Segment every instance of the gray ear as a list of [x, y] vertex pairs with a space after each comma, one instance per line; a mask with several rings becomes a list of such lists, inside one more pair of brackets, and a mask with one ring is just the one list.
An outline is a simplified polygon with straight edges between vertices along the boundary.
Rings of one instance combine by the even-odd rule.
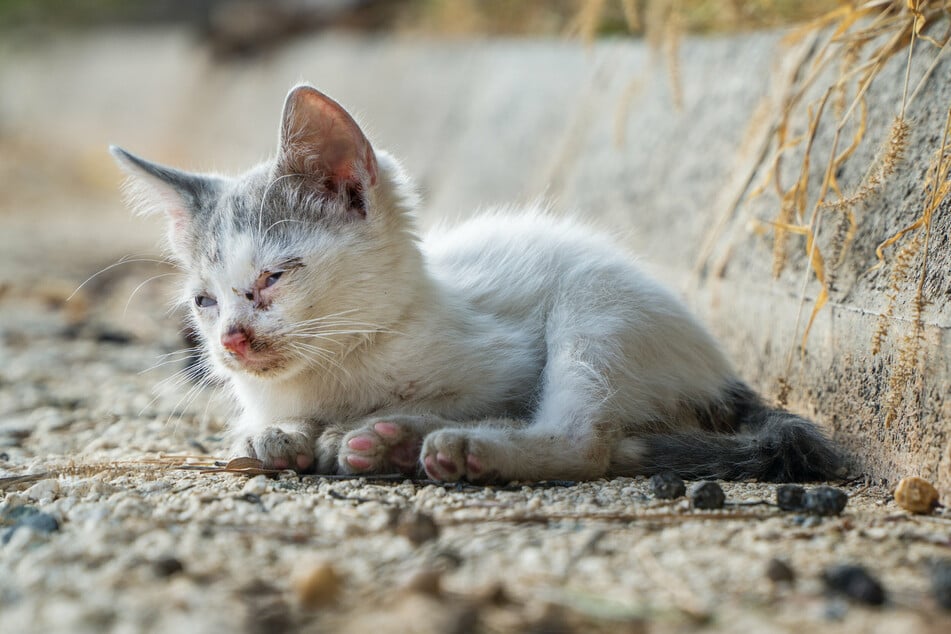
[[140, 213], [164, 212], [170, 220], [169, 236], [172, 247], [180, 254], [184, 253], [191, 242], [195, 218], [210, 206], [220, 191], [221, 178], [191, 173], [150, 162], [113, 145], [108, 148], [119, 165], [129, 176], [126, 187], [127, 197], [135, 210]]

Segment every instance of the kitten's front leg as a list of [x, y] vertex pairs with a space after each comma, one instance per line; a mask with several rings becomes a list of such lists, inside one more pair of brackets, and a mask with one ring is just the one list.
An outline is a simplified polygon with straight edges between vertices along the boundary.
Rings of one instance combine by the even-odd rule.
[[265, 427], [256, 433], [239, 438], [232, 450], [232, 456], [257, 458], [263, 462], [266, 469], [293, 469], [299, 471], [308, 471], [315, 465], [315, 436], [316, 426], [313, 421], [301, 419], [284, 421]]
[[457, 424], [435, 416], [419, 415], [391, 415], [371, 417], [362, 421], [340, 438], [337, 465], [342, 473], [392, 473], [397, 472], [413, 475], [422, 470], [419, 460], [423, 438], [433, 430]]

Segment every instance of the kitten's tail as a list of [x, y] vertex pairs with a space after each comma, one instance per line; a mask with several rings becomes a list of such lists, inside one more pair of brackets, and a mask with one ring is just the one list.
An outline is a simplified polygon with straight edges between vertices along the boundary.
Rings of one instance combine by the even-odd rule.
[[768, 407], [748, 388], [742, 385], [728, 390], [733, 402], [727, 404], [733, 415], [730, 427], [735, 433], [699, 431], [659, 433], [625, 439], [616, 449], [612, 459], [611, 472], [615, 475], [647, 475], [664, 471], [673, 471], [686, 479], [753, 479], [776, 482], [797, 482], [829, 479], [843, 475], [843, 460], [834, 446], [813, 422], [789, 412]]

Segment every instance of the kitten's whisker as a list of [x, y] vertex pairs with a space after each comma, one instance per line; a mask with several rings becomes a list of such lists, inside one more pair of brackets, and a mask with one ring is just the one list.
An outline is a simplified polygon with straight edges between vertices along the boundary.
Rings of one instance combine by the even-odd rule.
[[169, 264], [168, 260], [163, 260], [152, 258], [143, 258], [131, 256], [123, 256], [120, 260], [98, 271], [87, 278], [65, 299], [68, 303], [82, 288], [92, 280], [102, 274], [114, 268], [122, 265], [131, 263], [148, 262], [165, 264]]
[[332, 318], [341, 317], [358, 311], [360, 309], [351, 309], [342, 311], [329, 314], [318, 317], [300, 321], [295, 325], [301, 325], [313, 323], [323, 323]]
[[179, 387], [189, 382], [192, 382], [201, 377], [205, 369], [203, 361], [198, 364], [181, 369], [156, 384], [155, 389], [160, 392], [168, 387]]
[[170, 357], [174, 355], [178, 355], [182, 354], [187, 355], [201, 350], [201, 346], [193, 346], [185, 348], [179, 349], [157, 356], [156, 358], [160, 359], [164, 359]]
[[198, 348], [193, 347], [172, 352], [157, 356], [155, 364], [138, 372], [138, 374], [144, 374], [157, 368], [171, 363], [182, 362], [193, 356], [198, 352]]
[[390, 333], [403, 335], [404, 333], [392, 329], [383, 325], [370, 322], [363, 322], [347, 320], [338, 320], [331, 322], [308, 324], [296, 324], [291, 326], [288, 330], [294, 332], [323, 332], [331, 329], [338, 328], [364, 329], [382, 333]]
[[[167, 387], [178, 386], [184, 385], [186, 382], [193, 381], [197, 378], [202, 376], [202, 372], [207, 369], [204, 365], [204, 359], [202, 359], [199, 364], [179, 370], [165, 379], [157, 383], [154, 389], [156, 393], [150, 401], [138, 412], [139, 417], [162, 396]], [[199, 384], [203, 381], [210, 380], [209, 374], [205, 374]], [[166, 422], [170, 420], [171, 416]]]
[[263, 191], [258, 213], [259, 218], [258, 227], [258, 234], [263, 237], [262, 231], [263, 221], [263, 210], [268, 196], [272, 187], [280, 181], [287, 178], [298, 176], [297, 174], [284, 174], [272, 180], [268, 183]]
[[[325, 354], [321, 354], [323, 351], [312, 346], [306, 346], [312, 350], [304, 348], [299, 348], [297, 344], [292, 344], [295, 353], [305, 362], [309, 364], [312, 363], [319, 367], [330, 377], [336, 381], [341, 388], [345, 388], [346, 386], [337, 374], [329, 367], [325, 363], [329, 363], [335, 366], [346, 374], [348, 379], [352, 380], [352, 376], [348, 370], [333, 359]], [[304, 354], [309, 351], [312, 355]]]
[[145, 285], [152, 281], [160, 278], [179, 274], [175, 272], [170, 272], [153, 276], [147, 279], [138, 285], [135, 288], [130, 295], [126, 303], [122, 315], [125, 316], [127, 312], [132, 300], [137, 292]]
[[335, 330], [322, 332], [308, 333], [295, 333], [296, 336], [312, 338], [310, 337], [329, 339], [338, 336], [364, 334], [383, 334], [383, 331], [375, 330], [356, 329], [352, 330]]
[[264, 232], [262, 238], [267, 236], [268, 232], [277, 225], [284, 223], [297, 222], [297, 223], [306, 224], [303, 220], [293, 219], [284, 219], [273, 222]]
[[370, 322], [344, 321], [329, 322], [312, 324], [296, 324], [293, 329], [301, 332], [312, 331], [318, 331], [322, 329], [327, 329], [343, 327], [349, 327], [369, 329], [381, 332], [397, 332], [383, 325]]
[[150, 372], [162, 367], [169, 365], [178, 363], [182, 363], [186, 361], [191, 357], [188, 356], [182, 357], [160, 361], [145, 369], [138, 372], [138, 374], [142, 374]]
[[[163, 396], [167, 388], [172, 387], [177, 387], [186, 384], [191, 378], [192, 380], [197, 377], [177, 376], [192, 369], [188, 368], [175, 374], [160, 382], [154, 388], [155, 394], [139, 411], [138, 416], [142, 416], [144, 412], [152, 406], [157, 400]], [[173, 382], [171, 379], [175, 379]]]
[[347, 375], [347, 378], [352, 380], [352, 375], [347, 368], [342, 365], [330, 351], [313, 345], [301, 342], [292, 342], [292, 346], [299, 350], [308, 351], [317, 357], [324, 360], [338, 368]]
[[191, 404], [201, 393], [205, 387], [209, 384], [211, 380], [209, 376], [205, 375], [202, 379], [190, 388], [183, 397], [178, 400], [171, 410], [165, 424], [171, 423], [172, 417], [176, 415], [180, 420]]

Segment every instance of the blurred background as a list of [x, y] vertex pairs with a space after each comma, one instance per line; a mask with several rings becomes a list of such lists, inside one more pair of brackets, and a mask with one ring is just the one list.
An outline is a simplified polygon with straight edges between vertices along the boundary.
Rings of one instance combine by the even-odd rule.
[[[5, 262], [30, 271], [48, 269], [73, 273], [128, 253], [154, 251], [158, 227], [129, 219], [116, 194], [120, 179], [104, 148], [114, 142], [154, 159], [194, 169], [240, 170], [271, 152], [282, 95], [296, 81], [308, 79], [356, 112], [378, 144], [396, 152], [418, 178], [429, 205], [452, 215], [474, 206], [554, 194], [552, 165], [508, 165], [491, 159], [490, 138], [501, 147], [494, 154], [552, 161], [565, 126], [577, 120], [579, 109], [590, 108], [590, 92], [612, 94], [590, 115], [610, 121], [613, 128], [632, 127], [615, 121], [634, 96], [656, 92], [658, 108], [683, 107], [679, 73], [684, 35], [739, 33], [800, 23], [838, 6], [835, 0], [323, 0], [0, 0], [0, 244]], [[633, 57], [607, 59], [594, 42], [648, 41]], [[454, 141], [467, 136], [488, 154]], [[727, 72], [734, 61], [722, 58], [719, 70]], [[456, 152], [458, 161], [447, 163], [445, 152]]]
[[[458, 219], [485, 207], [547, 200], [555, 213], [579, 214], [626, 242], [658, 277], [673, 286], [712, 328], [744, 375], [767, 396], [824, 422], [872, 473], [904, 475], [913, 464], [951, 488], [951, 401], [945, 402], [951, 357], [946, 296], [951, 261], [946, 216], [937, 213], [951, 152], [943, 141], [950, 97], [947, 0], [391, 0], [0, 0], [0, 333], [19, 355], [44, 331], [52, 350], [66, 337], [181, 347], [178, 319], [167, 315], [177, 276], [161, 255], [164, 218], [132, 216], [120, 197], [121, 176], [106, 149], [113, 143], [155, 161], [194, 171], [238, 172], [273, 153], [285, 91], [304, 79], [351, 110], [373, 144], [400, 157], [422, 193], [421, 225]], [[878, 246], [896, 234], [884, 260], [878, 260]], [[823, 208], [821, 198], [848, 200], [852, 202]]]

